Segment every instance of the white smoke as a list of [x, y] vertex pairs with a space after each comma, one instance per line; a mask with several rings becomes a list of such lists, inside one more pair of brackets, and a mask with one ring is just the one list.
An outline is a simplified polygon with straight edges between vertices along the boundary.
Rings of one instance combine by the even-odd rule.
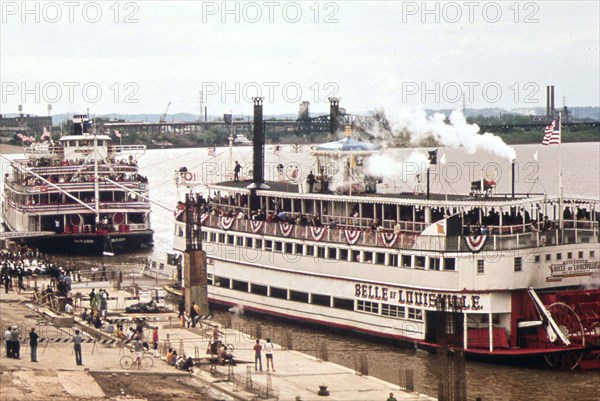
[[400, 161], [386, 155], [374, 155], [369, 158], [366, 163], [366, 170], [367, 174], [387, 180], [400, 180], [405, 183], [412, 183], [418, 181], [418, 176], [425, 173], [429, 164], [428, 156], [420, 152], [415, 150], [409, 156], [406, 161]]
[[477, 124], [468, 124], [461, 112], [456, 110], [451, 113], [449, 119], [449, 124], [445, 122], [445, 114], [437, 113], [428, 118], [424, 110], [418, 110], [414, 112], [402, 109], [399, 120], [393, 126], [392, 133], [407, 133], [410, 139], [410, 143], [416, 146], [432, 140], [439, 146], [458, 148], [462, 147], [469, 153], [473, 153], [479, 150], [484, 150], [512, 161], [516, 156], [514, 149], [506, 144], [500, 137], [488, 132], [480, 134]]

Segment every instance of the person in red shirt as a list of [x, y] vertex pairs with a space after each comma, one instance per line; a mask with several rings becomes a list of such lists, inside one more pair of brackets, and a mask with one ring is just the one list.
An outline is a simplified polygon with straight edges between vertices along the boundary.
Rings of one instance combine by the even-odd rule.
[[260, 341], [258, 338], [253, 348], [255, 352], [255, 371], [259, 370], [258, 369], [258, 365], [260, 365], [260, 371], [262, 371], [262, 355], [261, 350], [262, 352], [262, 346], [260, 345]]

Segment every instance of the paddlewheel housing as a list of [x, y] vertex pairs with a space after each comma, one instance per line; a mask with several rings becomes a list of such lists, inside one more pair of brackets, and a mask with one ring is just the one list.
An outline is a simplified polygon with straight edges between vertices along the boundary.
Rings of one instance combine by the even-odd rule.
[[520, 291], [513, 294], [513, 332], [518, 334], [511, 336], [511, 346], [541, 350], [548, 349], [549, 352], [544, 355], [545, 360], [551, 367], [572, 370], [578, 368], [585, 370], [600, 369], [600, 289], [584, 290], [569, 290], [537, 293], [532, 289], [528, 291]]

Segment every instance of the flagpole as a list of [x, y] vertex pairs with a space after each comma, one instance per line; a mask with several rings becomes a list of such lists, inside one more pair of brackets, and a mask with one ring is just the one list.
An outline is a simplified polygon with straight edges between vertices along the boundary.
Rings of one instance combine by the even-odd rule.
[[562, 133], [562, 116], [559, 110], [559, 128], [558, 126], [559, 134], [558, 153], [559, 183], [559, 226], [561, 230], [563, 227], [563, 212], [562, 208], [563, 200], [563, 185], [562, 174], [561, 155]]

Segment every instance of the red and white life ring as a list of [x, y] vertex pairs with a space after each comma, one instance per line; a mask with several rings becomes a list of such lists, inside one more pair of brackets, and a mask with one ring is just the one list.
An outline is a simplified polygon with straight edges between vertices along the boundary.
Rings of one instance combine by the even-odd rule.
[[184, 175], [184, 179], [187, 181], [192, 181], [193, 179], [193, 174], [190, 172], [186, 172]]

